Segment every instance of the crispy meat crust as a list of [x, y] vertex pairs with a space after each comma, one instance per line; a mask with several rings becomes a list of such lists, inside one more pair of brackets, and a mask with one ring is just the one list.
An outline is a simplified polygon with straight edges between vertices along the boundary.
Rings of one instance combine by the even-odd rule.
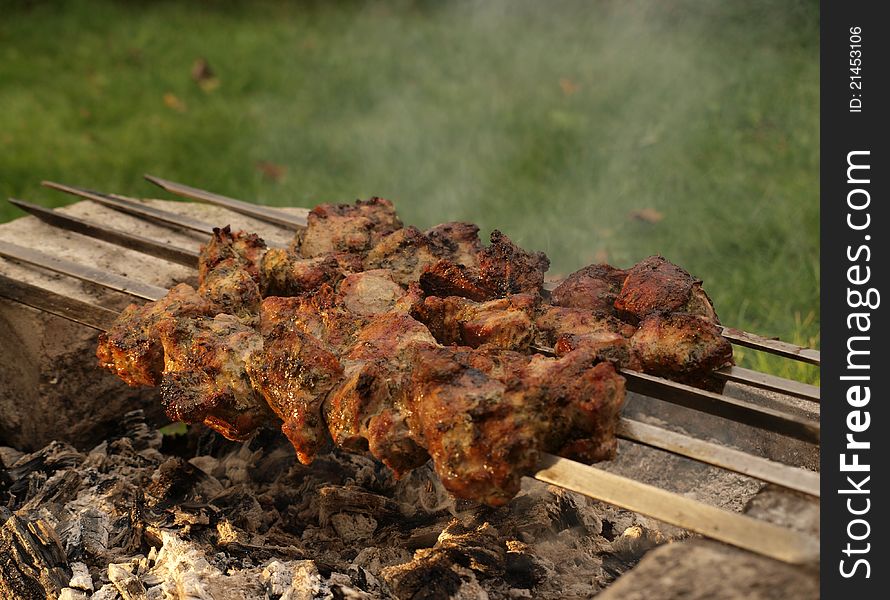
[[642, 319], [655, 312], [685, 312], [698, 315], [717, 321], [716, 315], [709, 299], [701, 287], [701, 281], [696, 279], [685, 270], [660, 256], [652, 256], [637, 264], [627, 271], [627, 276], [614, 305], [617, 310], [633, 318]]
[[268, 298], [263, 304], [260, 320], [262, 345], [251, 352], [247, 359], [246, 369], [254, 386], [264, 398], [270, 407], [283, 422], [281, 428], [293, 445], [300, 463], [309, 464], [329, 439], [321, 413], [321, 405], [326, 395], [341, 380], [343, 369], [337, 357], [325, 348], [320, 340], [300, 329], [293, 321], [300, 318], [286, 303], [270, 302]]
[[426, 325], [439, 343], [463, 345], [475, 348], [487, 344], [500, 348], [518, 350], [528, 350], [534, 335], [533, 318], [538, 297], [528, 294], [517, 294], [507, 298], [478, 303], [468, 299], [454, 296], [445, 298], [429, 296], [413, 310], [412, 315]]
[[414, 391], [409, 401], [409, 419], [412, 433], [431, 455], [436, 470], [447, 489], [458, 497], [471, 498], [493, 506], [503, 505], [518, 492], [521, 477], [533, 473], [541, 451], [555, 451], [572, 457], [590, 461], [612, 458], [616, 448], [614, 429], [624, 397], [623, 380], [608, 363], [594, 364], [594, 356], [582, 350], [558, 359], [509, 353], [504, 360], [493, 359], [491, 354], [482, 354], [459, 348], [432, 347], [420, 352], [414, 375]]
[[666, 376], [695, 385], [715, 369], [732, 364], [732, 346], [721, 334], [720, 329], [711, 321], [700, 316], [680, 313], [650, 315], [641, 322], [639, 329], [631, 340], [633, 350], [638, 357], [644, 370], [655, 375]]
[[583, 309], [604, 312], [614, 312], [614, 304], [626, 276], [626, 272], [606, 264], [595, 264], [583, 268], [570, 275], [556, 288], [551, 292], [551, 303], [555, 306]]
[[220, 308], [209, 300], [199, 295], [194, 288], [186, 284], [178, 284], [162, 299], [142, 305], [131, 304], [123, 312], [108, 332], [100, 334], [96, 354], [101, 367], [109, 370], [131, 386], [155, 386], [160, 384], [164, 358], [163, 349], [158, 335], [157, 326], [160, 321], [173, 317], [187, 317], [210, 316], [220, 312]]
[[245, 367], [249, 355], [262, 347], [262, 339], [254, 329], [244, 325], [233, 315], [220, 314], [213, 318], [166, 318], [156, 326], [164, 351], [164, 371], [160, 389], [162, 402], [170, 419], [191, 423], [202, 423], [232, 440], [244, 440], [268, 419], [268, 407], [253, 387]]
[[366, 201], [358, 200], [353, 205], [341, 204], [323, 204], [314, 208], [308, 215], [306, 229], [298, 232], [294, 247], [298, 246], [302, 256], [308, 258], [334, 252], [365, 253], [384, 237], [401, 228], [402, 224], [397, 215], [391, 202], [382, 198], [374, 197]]

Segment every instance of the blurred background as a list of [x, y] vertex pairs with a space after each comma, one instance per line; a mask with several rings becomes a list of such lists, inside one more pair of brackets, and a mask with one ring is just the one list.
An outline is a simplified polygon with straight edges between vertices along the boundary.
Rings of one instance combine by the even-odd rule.
[[[133, 196], [164, 196], [141, 178], [146, 172], [231, 196], [267, 204], [304, 206], [381, 195], [394, 201], [405, 223], [425, 227], [447, 220], [472, 220], [486, 233], [497, 227], [527, 249], [544, 250], [552, 260], [551, 274], [567, 274], [593, 261], [625, 267], [658, 252], [703, 279], [724, 324], [814, 347], [819, 347], [819, 7], [817, 1], [489, 1], [297, 2], [0, 0], [0, 194], [56, 206], [73, 200], [38, 186], [43, 178]], [[750, 352], [743, 355], [742, 364], [816, 382], [818, 370]], [[0, 221], [15, 219], [23, 214], [5, 203], [0, 206]]]

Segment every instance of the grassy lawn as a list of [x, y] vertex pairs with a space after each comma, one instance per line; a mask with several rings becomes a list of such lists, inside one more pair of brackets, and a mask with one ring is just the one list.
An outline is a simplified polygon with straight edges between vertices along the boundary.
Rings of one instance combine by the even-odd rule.
[[[394, 199], [405, 222], [426, 226], [446, 220], [470, 220], [489, 230], [497, 226], [526, 248], [543, 250], [552, 258], [552, 272], [565, 273], [601, 259], [623, 267], [658, 252], [703, 278], [724, 324], [819, 347], [818, 144], [818, 2], [809, 2], [349, 2], [0, 2], [0, 193], [55, 205], [71, 199], [38, 187], [42, 178], [135, 195], [157, 194], [140, 176], [147, 172], [241, 198], [282, 205], [304, 205], [378, 195]], [[743, 364], [816, 381], [818, 372], [748, 352]], [[207, 59], [215, 77], [198, 82], [191, 75], [199, 58]], [[9, 206], [0, 206], [0, 221], [21, 215]]]

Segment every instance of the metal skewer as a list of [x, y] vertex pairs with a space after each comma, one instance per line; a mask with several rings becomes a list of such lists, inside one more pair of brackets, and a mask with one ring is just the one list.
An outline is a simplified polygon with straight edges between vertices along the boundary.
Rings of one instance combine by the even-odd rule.
[[306, 216], [296, 216], [265, 206], [245, 202], [203, 190], [145, 174], [145, 179], [167, 191], [177, 195], [221, 206], [234, 211], [290, 228], [301, 228], [306, 226]]
[[195, 251], [183, 249], [157, 242], [152, 239], [102, 226], [24, 201], [10, 198], [9, 202], [52, 226], [58, 227], [97, 239], [135, 250], [173, 262], [195, 268], [198, 264], [199, 253]]
[[125, 197], [98, 192], [48, 181], [43, 181], [42, 185], [46, 187], [74, 195], [79, 196], [131, 215], [175, 226], [179, 228], [187, 229], [207, 235], [212, 235], [214, 226], [197, 219], [171, 212], [158, 209]]

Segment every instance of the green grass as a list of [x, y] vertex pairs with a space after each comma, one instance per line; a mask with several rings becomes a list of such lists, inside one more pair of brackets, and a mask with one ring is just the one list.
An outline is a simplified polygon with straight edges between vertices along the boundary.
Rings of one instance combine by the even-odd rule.
[[[135, 195], [157, 194], [141, 177], [145, 171], [234, 196], [280, 205], [305, 205], [381, 194], [394, 200], [406, 221], [422, 227], [446, 220], [474, 220], [487, 231], [497, 226], [525, 247], [547, 251], [556, 273], [567, 273], [597, 259], [623, 266], [659, 252], [703, 279], [723, 321], [736, 327], [819, 346], [818, 147], [818, 3], [814, 2], [322, 2], [0, 2], [0, 193], [57, 205], [71, 200], [38, 187], [43, 178]], [[743, 363], [816, 382], [818, 372], [748, 352]], [[190, 76], [193, 62], [206, 57], [219, 79], [216, 89], [202, 89]], [[635, 220], [631, 212], [651, 208], [664, 215], [658, 223]], [[256, 165], [264, 161], [283, 166], [283, 177], [270, 179]], [[2, 221], [21, 214], [3, 205]]]

